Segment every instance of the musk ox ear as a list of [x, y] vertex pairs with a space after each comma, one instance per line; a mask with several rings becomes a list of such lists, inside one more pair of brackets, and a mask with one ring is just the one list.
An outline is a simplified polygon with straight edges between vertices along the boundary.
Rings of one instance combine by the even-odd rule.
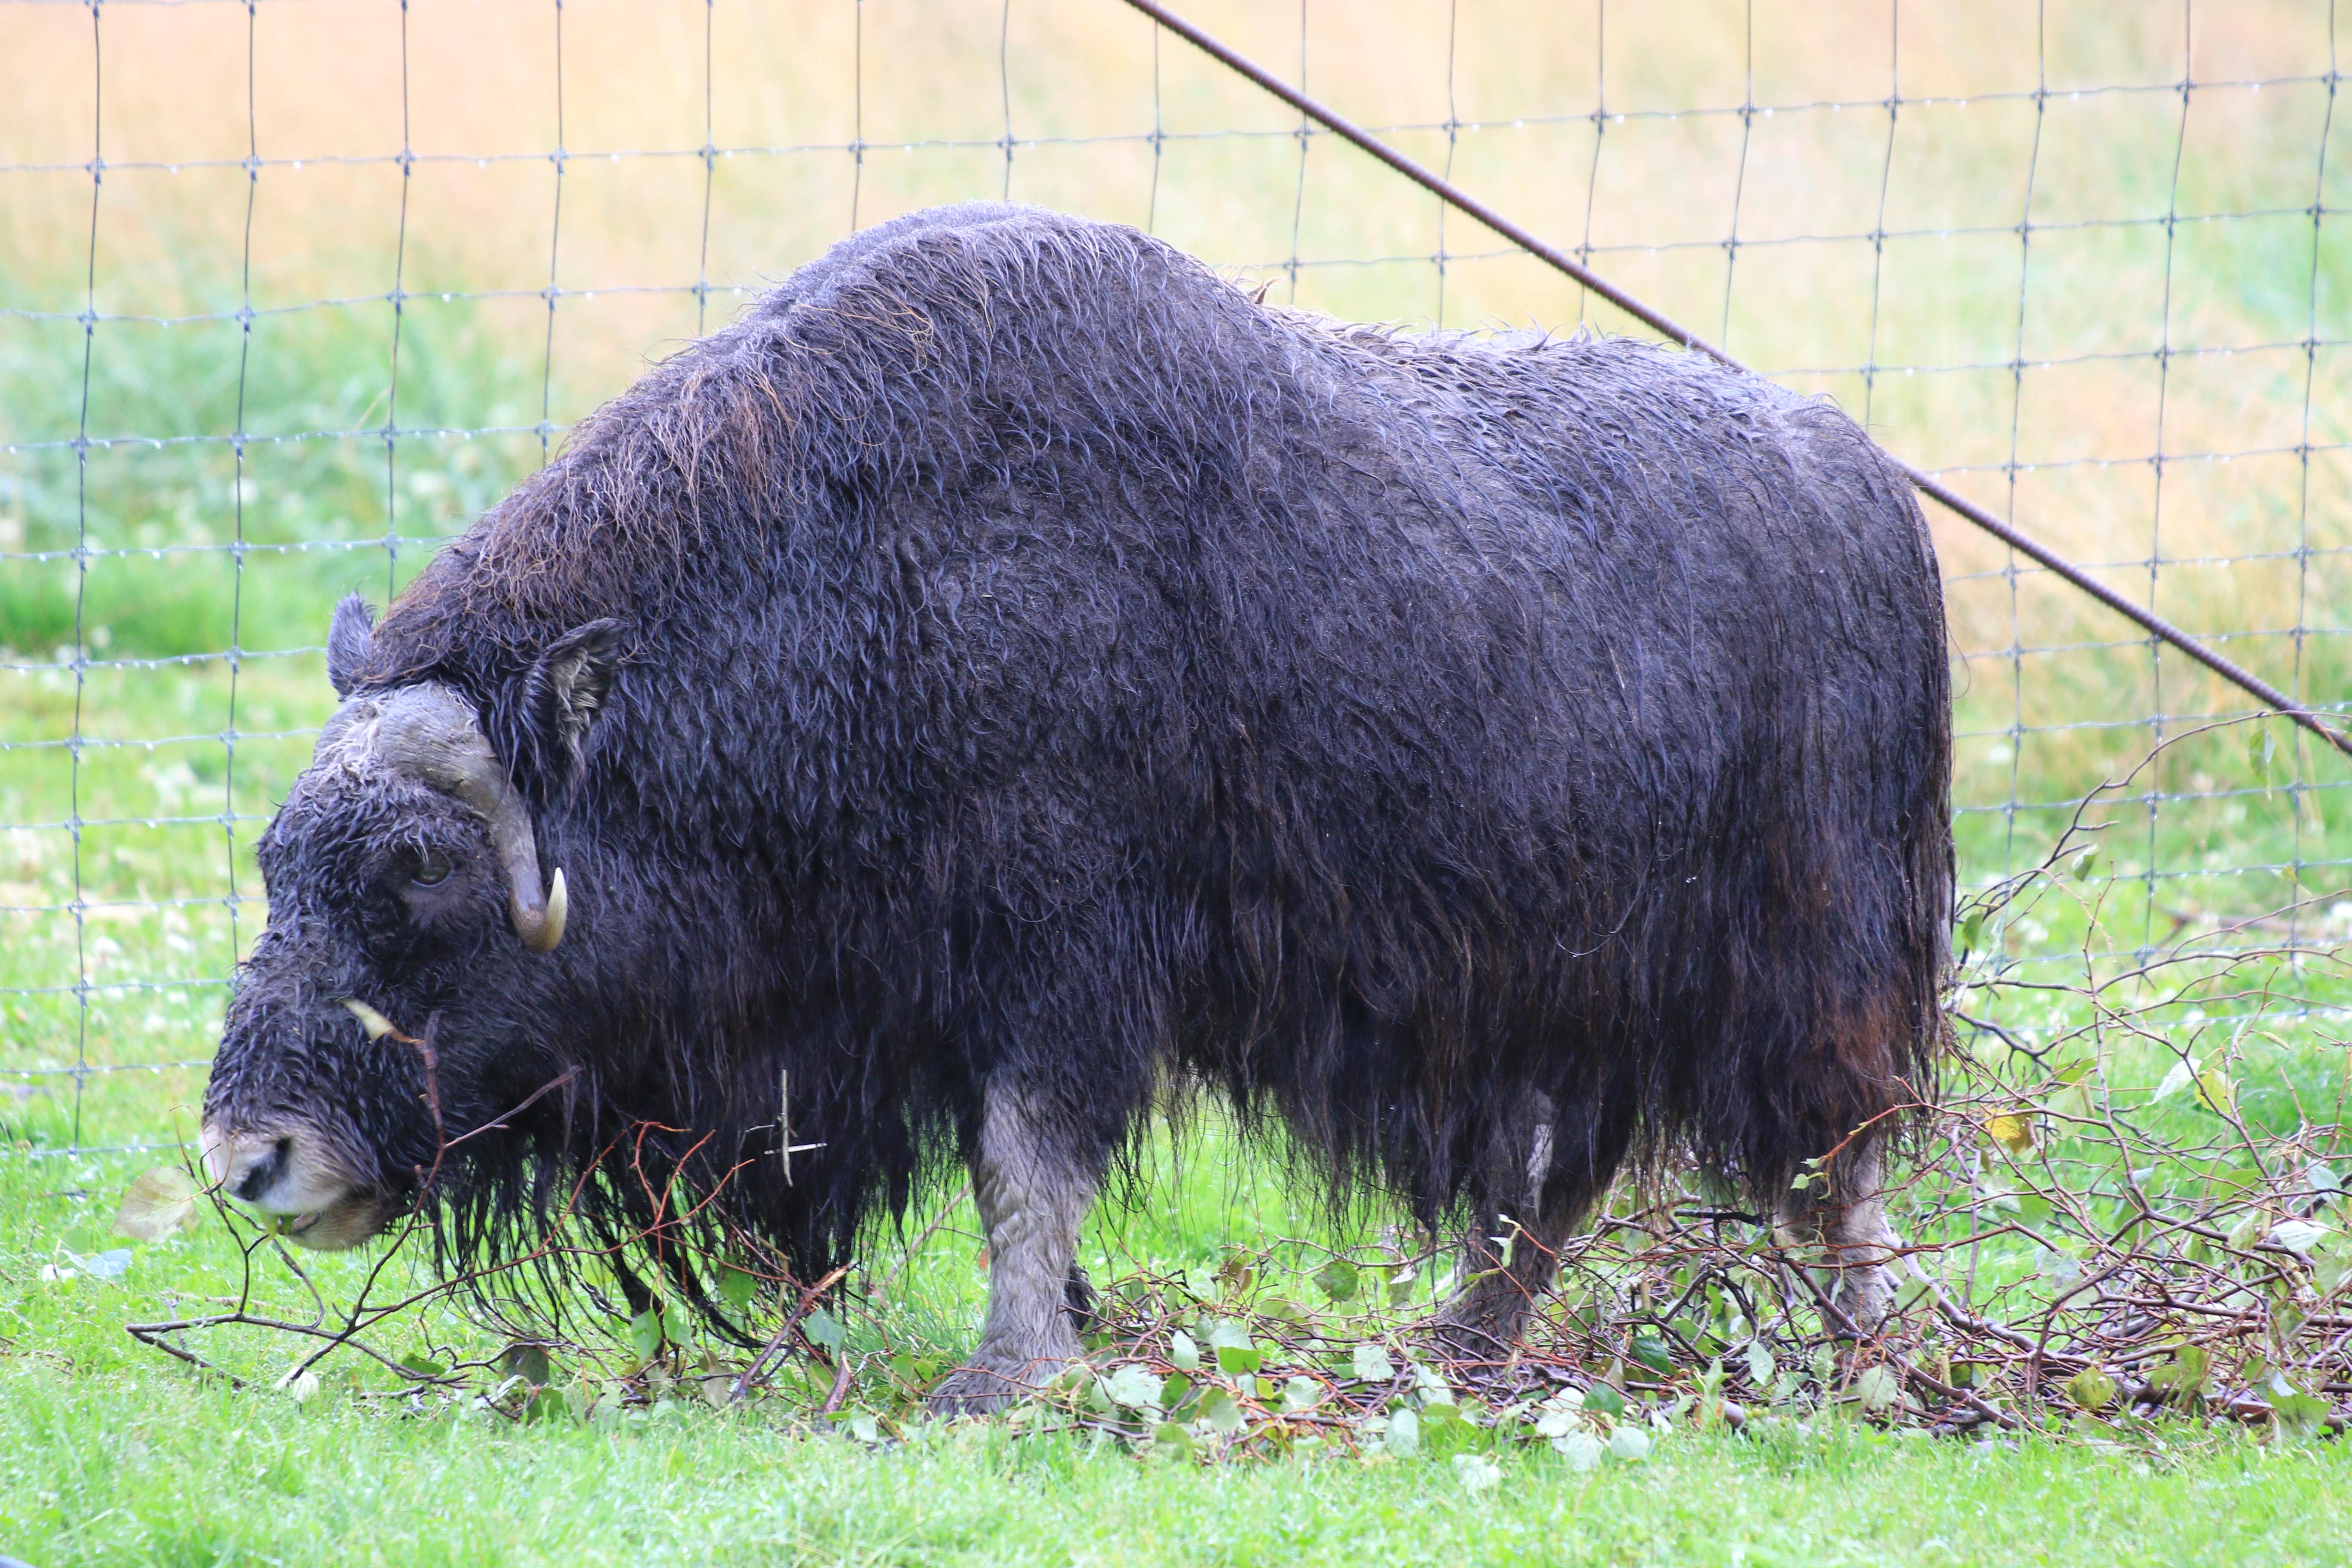
[[339, 602], [332, 615], [326, 646], [328, 675], [337, 696], [347, 698], [372, 650], [374, 613], [361, 595], [354, 593]]
[[543, 755], [556, 759], [562, 767], [575, 768], [581, 760], [586, 735], [608, 692], [619, 655], [622, 627], [616, 620], [602, 619], [579, 626], [550, 646], [541, 656], [526, 679], [523, 695], [525, 710]]

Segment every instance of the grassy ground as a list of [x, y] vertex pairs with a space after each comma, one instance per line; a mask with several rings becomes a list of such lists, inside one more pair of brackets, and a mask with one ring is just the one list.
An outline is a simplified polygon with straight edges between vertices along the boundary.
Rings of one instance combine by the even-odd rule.
[[[1013, 1437], [994, 1425], [929, 1430], [881, 1448], [782, 1426], [768, 1405], [726, 1414], [684, 1400], [582, 1426], [566, 1419], [519, 1426], [478, 1408], [420, 1412], [362, 1394], [331, 1363], [324, 1390], [305, 1401], [267, 1387], [294, 1352], [279, 1336], [213, 1337], [204, 1348], [261, 1385], [234, 1393], [131, 1343], [120, 1324], [193, 1310], [236, 1290], [239, 1256], [215, 1221], [160, 1247], [136, 1247], [110, 1279], [113, 1198], [133, 1163], [100, 1158], [78, 1168], [0, 1163], [0, 1546], [45, 1568], [74, 1563], [2329, 1563], [2352, 1554], [2352, 1458], [2346, 1444], [2259, 1443], [2231, 1428], [2178, 1422], [1972, 1442], [1885, 1433], [1834, 1415], [1764, 1416], [1743, 1436], [1667, 1431], [1646, 1458], [1581, 1473], [1543, 1446], [1497, 1454], [1492, 1471], [1436, 1458], [1286, 1459], [1203, 1468], [1057, 1436]], [[1161, 1268], [1213, 1260], [1226, 1236], [1265, 1237], [1304, 1226], [1275, 1183], [1210, 1159], [1089, 1238], [1097, 1268], [1145, 1252]], [[968, 1342], [981, 1303], [972, 1242], [951, 1220], [894, 1281], [893, 1320]], [[445, 1356], [482, 1352], [478, 1330], [431, 1311], [411, 1325], [415, 1344]], [[355, 1286], [361, 1262], [345, 1258], [316, 1271], [331, 1299]], [[299, 1308], [289, 1280], [265, 1267], [264, 1303]]]
[[1574, 1477], [1551, 1455], [1507, 1461], [1499, 1483], [1474, 1494], [1443, 1466], [1290, 1462], [1241, 1472], [1168, 1468], [1049, 1438], [1016, 1444], [988, 1431], [949, 1432], [881, 1454], [837, 1438], [782, 1438], [721, 1416], [693, 1417], [608, 1432], [395, 1419], [121, 1379], [71, 1379], [41, 1366], [11, 1377], [0, 1412], [0, 1538], [38, 1563], [1683, 1563], [1827, 1568], [1834, 1564], [2323, 1564], [2352, 1555], [2351, 1471], [2335, 1452], [2271, 1453], [2237, 1440], [2164, 1451], [2092, 1453], [2038, 1441], [1964, 1447], [1846, 1431], [1669, 1442], [1647, 1463]]

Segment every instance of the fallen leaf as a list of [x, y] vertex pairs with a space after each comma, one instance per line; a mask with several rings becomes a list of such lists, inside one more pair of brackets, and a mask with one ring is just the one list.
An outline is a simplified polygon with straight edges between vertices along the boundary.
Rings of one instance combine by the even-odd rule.
[[116, 1229], [140, 1242], [159, 1243], [195, 1224], [200, 1188], [187, 1171], [176, 1166], [159, 1166], [142, 1174], [131, 1183], [118, 1209]]
[[1602, 1443], [1591, 1434], [1579, 1429], [1551, 1439], [1551, 1447], [1565, 1458], [1571, 1470], [1579, 1472], [1588, 1472], [1597, 1468], [1604, 1451]]

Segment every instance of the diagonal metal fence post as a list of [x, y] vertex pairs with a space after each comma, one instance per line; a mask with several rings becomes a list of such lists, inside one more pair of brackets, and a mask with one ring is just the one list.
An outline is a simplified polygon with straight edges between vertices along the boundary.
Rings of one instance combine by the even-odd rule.
[[[1153, 0], [1124, 0], [1127, 4], [1346, 141], [1686, 350], [1708, 355], [1728, 367], [1753, 374], [1751, 367], [1569, 256], [1445, 179], [1265, 69]], [[2146, 607], [2140, 606], [2001, 518], [1956, 492], [1932, 475], [1889, 455], [1916, 489], [2251, 695], [2266, 707], [2314, 733], [2347, 757], [2352, 757], [2352, 738], [2283, 691]]]

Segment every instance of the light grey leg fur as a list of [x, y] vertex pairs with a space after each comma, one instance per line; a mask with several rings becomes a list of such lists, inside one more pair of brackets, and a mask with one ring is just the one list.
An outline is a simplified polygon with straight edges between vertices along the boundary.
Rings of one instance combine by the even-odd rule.
[[981, 1342], [971, 1359], [931, 1391], [928, 1407], [937, 1415], [993, 1412], [1049, 1382], [1083, 1352], [1067, 1305], [1079, 1226], [1091, 1202], [1100, 1175], [1053, 1156], [1040, 1139], [1018, 1089], [992, 1085], [987, 1096], [972, 1175], [975, 1204], [985, 1231], [990, 1258], [990, 1300]]
[[1824, 1263], [1840, 1273], [1832, 1301], [1856, 1331], [1865, 1334], [1874, 1331], [1886, 1315], [1895, 1290], [1891, 1267], [1901, 1243], [1886, 1219], [1883, 1188], [1883, 1163], [1881, 1143], [1874, 1139], [1840, 1164], [1834, 1176], [1835, 1189], [1828, 1199], [1804, 1204], [1784, 1203], [1776, 1217], [1776, 1228], [1783, 1247], [1822, 1248]]
[[1489, 1191], [1517, 1194], [1517, 1201], [1478, 1213], [1464, 1243], [1460, 1266], [1465, 1283], [1440, 1312], [1437, 1336], [1440, 1346], [1457, 1362], [1500, 1363], [1508, 1358], [1536, 1306], [1555, 1283], [1559, 1249], [1571, 1232], [1578, 1216], [1562, 1204], [1545, 1208], [1543, 1195], [1552, 1162], [1553, 1107], [1548, 1097], [1537, 1094], [1522, 1124], [1504, 1144], [1512, 1168], [1490, 1182]]

